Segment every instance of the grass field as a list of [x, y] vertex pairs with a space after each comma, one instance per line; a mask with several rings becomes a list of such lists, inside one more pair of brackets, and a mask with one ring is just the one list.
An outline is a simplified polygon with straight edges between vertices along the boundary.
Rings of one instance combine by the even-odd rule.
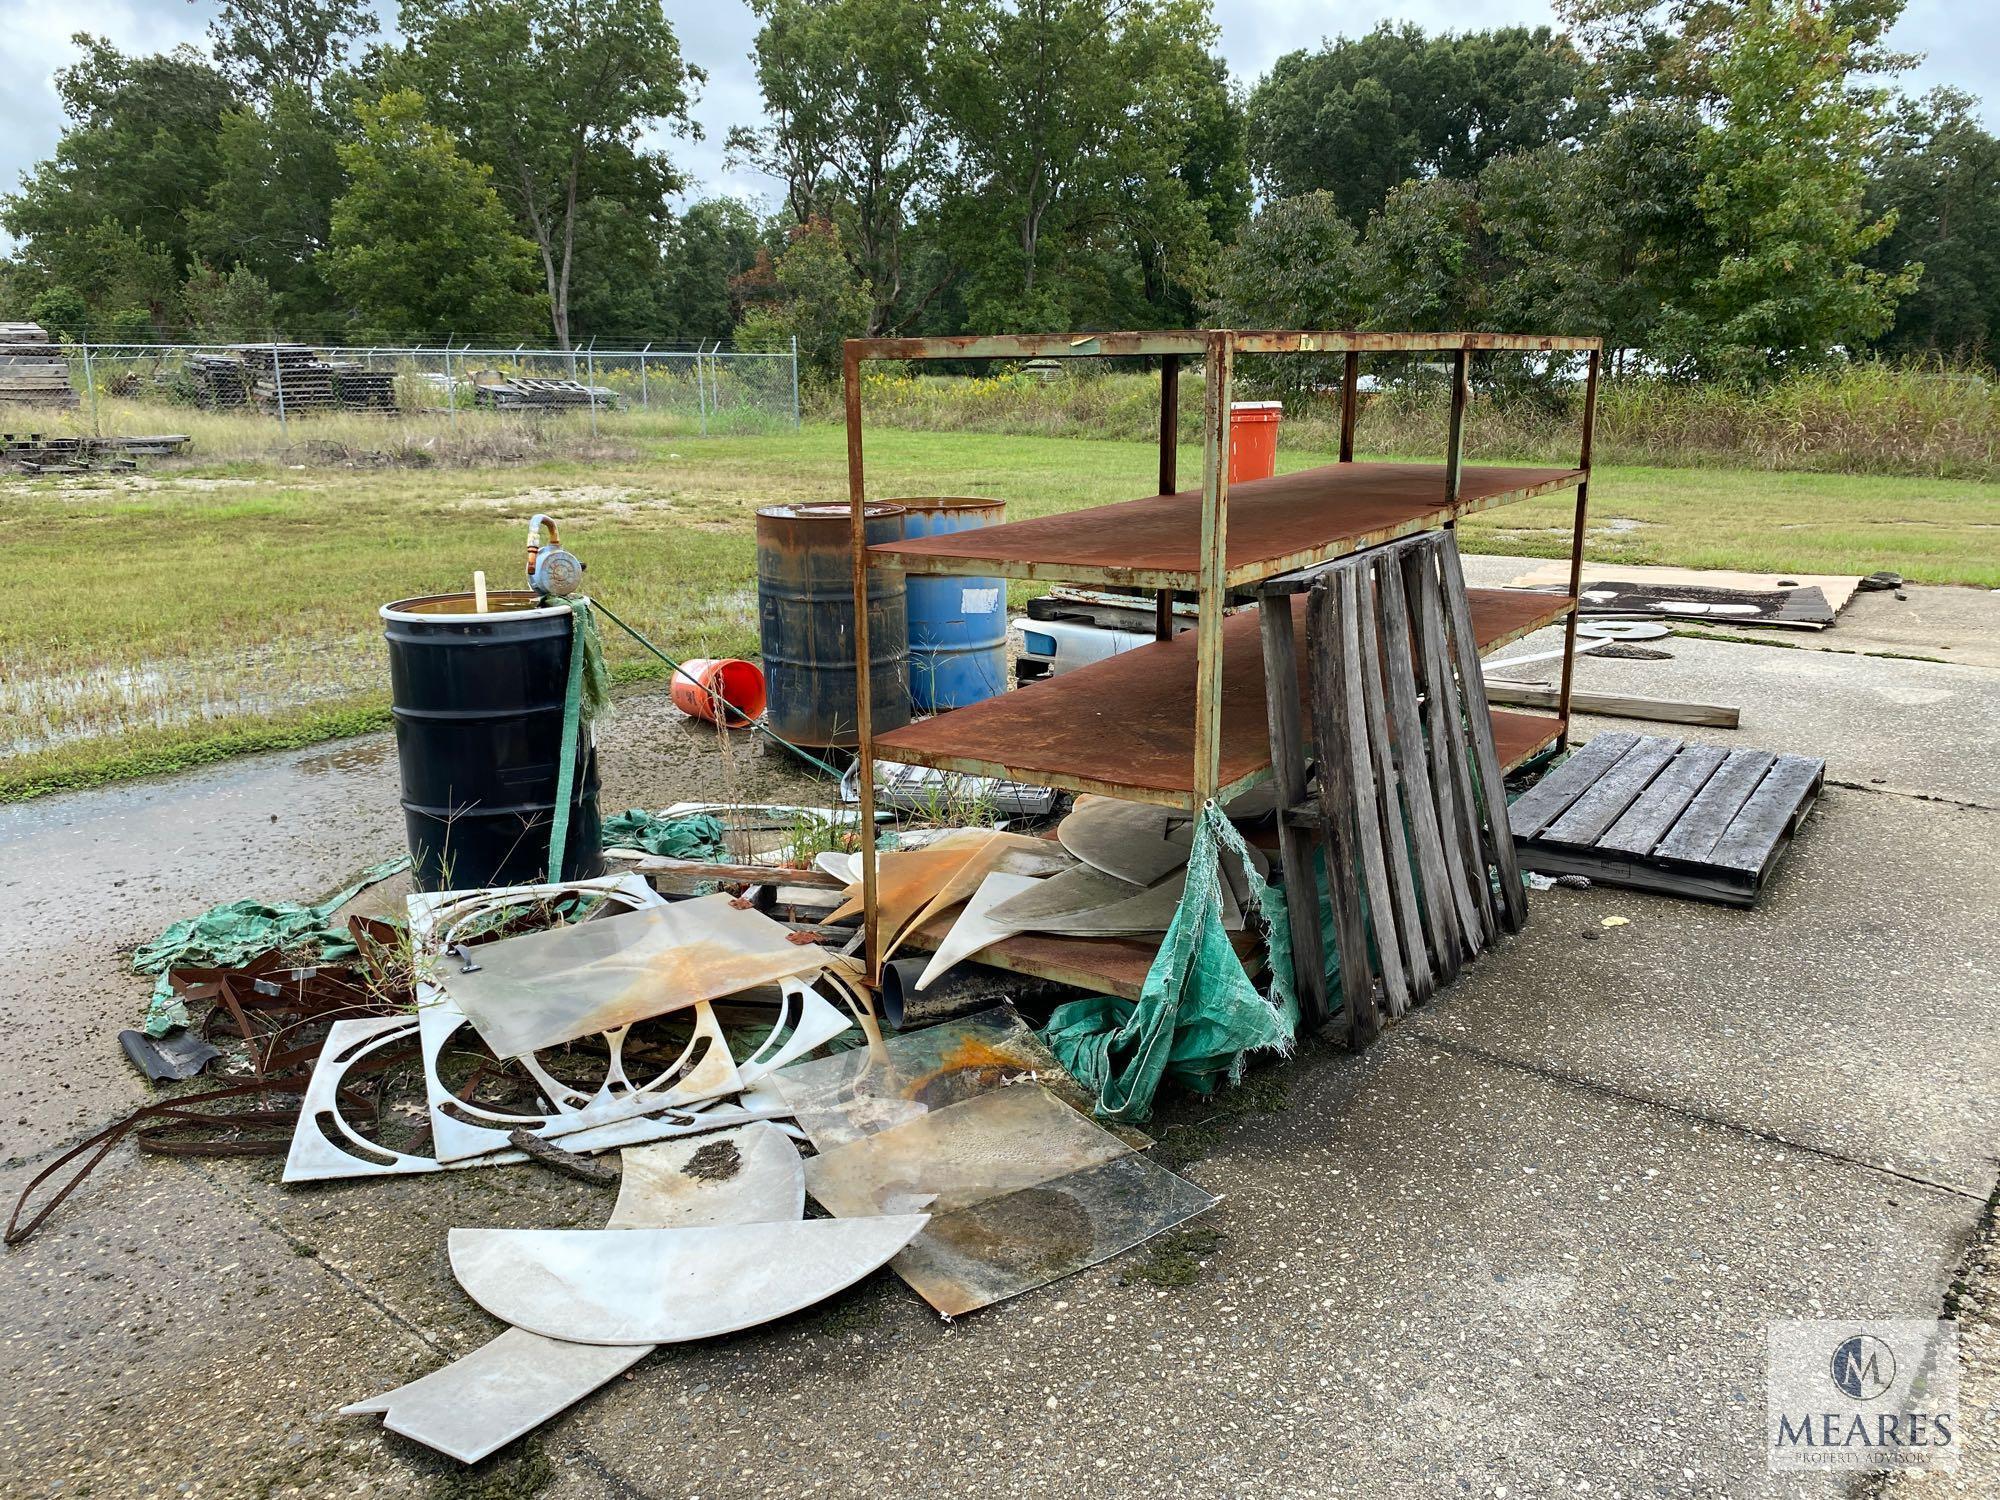
[[[526, 517], [544, 509], [563, 522], [563, 539], [589, 562], [592, 592], [675, 654], [753, 653], [756, 645], [753, 515], [762, 504], [845, 496], [844, 442], [838, 428], [812, 425], [768, 435], [707, 437], [629, 431], [601, 445], [598, 457], [475, 468], [302, 468], [256, 461], [119, 476], [0, 480], [14, 588], [0, 622], [0, 799], [165, 770], [255, 749], [307, 743], [387, 722], [377, 606], [396, 597], [466, 588], [476, 567], [497, 587], [514, 582]], [[1894, 569], [1914, 581], [2000, 587], [2000, 483], [1731, 470], [1599, 467], [1593, 488], [1591, 556], [1616, 561], [1836, 573]], [[1142, 443], [882, 429], [869, 435], [870, 493], [997, 495], [1017, 518], [1146, 493], [1155, 467], [1153, 449]], [[1460, 534], [1471, 551], [1565, 555], [1570, 498], [1565, 494], [1468, 521]], [[612, 631], [606, 638], [622, 675], [647, 677], [656, 665]], [[1288, 450], [1281, 466], [1305, 467], [1329, 455]], [[1199, 475], [1199, 451], [1185, 450], [1181, 473]]]

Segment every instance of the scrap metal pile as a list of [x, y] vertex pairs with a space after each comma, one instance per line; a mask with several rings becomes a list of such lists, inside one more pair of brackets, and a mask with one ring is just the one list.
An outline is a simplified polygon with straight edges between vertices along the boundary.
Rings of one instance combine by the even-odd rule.
[[[287, 1185], [544, 1165], [617, 1186], [601, 1229], [448, 1229], [449, 1264], [464, 1293], [508, 1326], [487, 1345], [406, 1385], [344, 1408], [468, 1463], [489, 1455], [666, 1345], [726, 1334], [782, 1318], [837, 1294], [887, 1264], [942, 1316], [965, 1314], [1113, 1257], [1215, 1205], [1214, 1196], [1146, 1158], [1146, 1135], [1092, 1118], [1098, 1103], [1011, 1005], [948, 974], [987, 928], [1160, 932], [1186, 884], [1189, 837], [1148, 810], [1098, 800], [1062, 824], [1074, 846], [1127, 872], [1099, 870], [1055, 840], [981, 828], [908, 831], [910, 846], [882, 857], [904, 937], [935, 916], [958, 941], [911, 984], [947, 996], [942, 1023], [885, 1034], [857, 961], [833, 950], [859, 905], [843, 854], [822, 854], [813, 869], [640, 856], [625, 873], [558, 883], [408, 895], [404, 924], [333, 916], [356, 886], [315, 907], [237, 903], [176, 927], [144, 951], [181, 1026], [122, 1034], [128, 1056], [158, 1082], [232, 1069], [238, 1080], [149, 1106], [50, 1163], [17, 1204], [8, 1239], [30, 1234], [123, 1139], [172, 1155], [282, 1155]], [[1220, 898], [1240, 927], [1247, 888]], [[23, 1225], [25, 1205], [47, 1183], [55, 1191]], [[256, 933], [274, 946], [242, 959]]]

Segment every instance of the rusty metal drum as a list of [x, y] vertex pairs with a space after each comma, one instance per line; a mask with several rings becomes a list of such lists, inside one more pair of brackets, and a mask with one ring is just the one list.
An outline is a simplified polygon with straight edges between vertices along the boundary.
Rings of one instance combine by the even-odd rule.
[[[766, 723], [778, 734], [800, 745], [850, 748], [859, 743], [850, 509], [844, 502], [767, 507], [757, 514], [757, 573], [761, 651], [767, 690]], [[906, 583], [900, 567], [870, 569], [867, 599], [873, 727], [877, 733], [907, 724], [910, 716]], [[901, 506], [872, 502], [865, 510], [865, 540], [870, 545], [902, 539], [905, 513]]]

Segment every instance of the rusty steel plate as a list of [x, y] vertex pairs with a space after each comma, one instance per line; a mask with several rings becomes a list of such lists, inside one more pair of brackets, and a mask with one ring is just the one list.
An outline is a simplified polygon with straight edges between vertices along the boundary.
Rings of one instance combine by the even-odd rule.
[[[1564, 468], [1466, 467], [1456, 506], [1446, 496], [1444, 465], [1351, 463], [1328, 465], [1229, 487], [1226, 580], [1233, 584], [1270, 577], [1436, 525], [1449, 518], [1574, 485], [1584, 471]], [[972, 571], [1009, 576], [1090, 579], [1144, 586], [1194, 587], [1199, 581], [1203, 497], [1199, 488], [954, 533], [875, 544], [868, 550], [879, 559], [901, 562], [907, 570]]]
[[[1187, 630], [1170, 642], [1154, 642], [876, 737], [877, 752], [887, 758], [1006, 776], [1079, 790], [1173, 802], [1190, 798], [1193, 786], [1197, 632]], [[1270, 757], [1262, 646], [1257, 613], [1253, 610], [1231, 615], [1223, 623], [1220, 777], [1225, 788], [1254, 780], [1269, 769]], [[1568, 612], [1569, 599], [1496, 590], [1467, 591], [1480, 650], [1492, 649]], [[1292, 599], [1295, 629], [1304, 640], [1305, 595]], [[1302, 701], [1310, 653], [1297, 652]]]

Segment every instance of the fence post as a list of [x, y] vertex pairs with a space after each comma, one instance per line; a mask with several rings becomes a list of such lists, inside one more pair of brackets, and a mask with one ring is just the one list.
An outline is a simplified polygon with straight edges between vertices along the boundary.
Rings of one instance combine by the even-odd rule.
[[650, 349], [650, 342], [640, 350], [639, 358], [642, 393], [642, 408], [650, 413], [650, 405], [648, 375], [648, 360], [647, 356]]
[[89, 343], [85, 341], [81, 345], [85, 382], [89, 392], [93, 435], [100, 438], [104, 436], [100, 418], [98, 393], [93, 372]]
[[598, 429], [595, 363], [594, 356], [594, 336], [586, 352], [588, 389], [591, 431], [593, 437], [597, 436]]
[[459, 426], [458, 408], [456, 398], [456, 388], [452, 365], [452, 341], [454, 335], [448, 335], [444, 353], [444, 367], [446, 398], [450, 410], [451, 426], [455, 434]]
[[700, 433], [705, 436], [708, 432], [708, 393], [704, 382], [703, 363], [703, 343], [698, 340], [695, 355], [695, 371], [697, 378], [698, 400], [700, 404]]
[[281, 429], [281, 437], [288, 439], [288, 424], [283, 386], [281, 357], [278, 344], [274, 341], [271, 346], [273, 357], [273, 373], [278, 415]]
[[798, 351], [798, 341], [795, 334], [791, 339], [791, 378], [793, 415], [795, 430], [801, 426], [801, 420]]

